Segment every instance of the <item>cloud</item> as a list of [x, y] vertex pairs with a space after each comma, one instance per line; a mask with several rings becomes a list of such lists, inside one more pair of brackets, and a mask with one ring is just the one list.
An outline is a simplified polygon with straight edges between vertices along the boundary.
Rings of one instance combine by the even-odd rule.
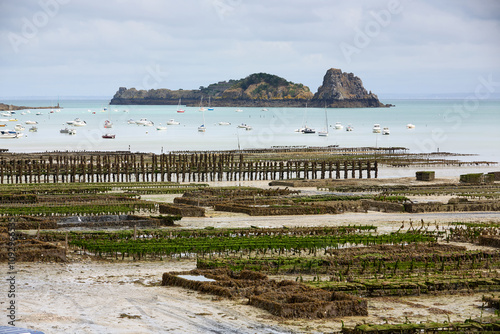
[[[481, 74], [490, 73], [500, 76], [500, 65], [496, 59], [500, 49], [500, 3], [494, 0], [466, 1], [359, 0], [350, 2], [325, 0], [293, 0], [285, 2], [276, 0], [202, 0], [176, 1], [148, 0], [140, 3], [130, 0], [85, 1], [65, 0], [43, 0], [39, 1], [0, 1], [0, 76], [0, 91], [2, 96], [43, 95], [113, 95], [119, 86], [141, 86], [149, 68], [159, 68], [168, 75], [154, 84], [173, 89], [182, 88], [187, 89], [263, 71], [283, 76], [289, 80], [306, 84], [314, 91], [320, 85], [325, 71], [333, 66], [360, 76], [375, 93], [426, 92], [433, 90], [459, 91], [467, 88], [466, 82]], [[378, 30], [370, 32], [369, 41], [347, 59], [341, 48], [342, 43], [355, 46], [357, 35], [378, 27], [374, 14], [386, 12], [393, 1], [399, 1], [401, 11], [391, 15], [389, 24], [379, 24]], [[27, 38], [25, 32], [28, 23], [35, 24], [37, 32]], [[14, 48], [10, 37], [16, 35], [25, 39]], [[37, 28], [34, 20], [44, 14], [49, 18]], [[433, 77], [433, 86], [425, 82], [426, 77]], [[52, 4], [52, 13], [46, 10], [48, 4]]]

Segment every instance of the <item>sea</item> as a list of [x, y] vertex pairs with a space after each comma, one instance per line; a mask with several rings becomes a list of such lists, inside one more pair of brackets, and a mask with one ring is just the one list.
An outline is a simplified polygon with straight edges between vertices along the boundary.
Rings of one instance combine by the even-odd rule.
[[[69, 100], [60, 99], [60, 109], [37, 109], [19, 110], [11, 117], [0, 116], [1, 119], [17, 119], [1, 123], [7, 125], [0, 130], [13, 129], [16, 124], [24, 126], [23, 136], [16, 139], [0, 139], [0, 148], [7, 149], [12, 152], [81, 151], [120, 151], [165, 153], [183, 151], [202, 151], [268, 148], [279, 146], [296, 146], [321, 147], [335, 145], [342, 147], [407, 147], [410, 153], [448, 152], [466, 155], [459, 158], [464, 161], [500, 161], [500, 100], [480, 100], [462, 99], [422, 100], [394, 99], [383, 103], [392, 103], [395, 107], [385, 108], [281, 108], [218, 107], [203, 112], [197, 107], [183, 107], [184, 113], [177, 113], [178, 105], [109, 105], [109, 100]], [[36, 107], [56, 104], [46, 100], [17, 100], [6, 100], [2, 103]], [[60, 130], [70, 126], [65, 123], [76, 118], [83, 120], [88, 125], [76, 128], [76, 135], [62, 134]], [[389, 128], [390, 136], [371, 132], [374, 124]], [[129, 120], [139, 120], [143, 118], [154, 122], [154, 126], [129, 124]], [[38, 132], [30, 132], [26, 121], [37, 121]], [[316, 133], [306, 134], [295, 131], [306, 126], [315, 129]], [[116, 139], [105, 139], [101, 136], [107, 133], [114, 134]], [[108, 129], [103, 127], [106, 120], [113, 122], [113, 127]], [[330, 133], [325, 137], [319, 136], [317, 132], [326, 130]], [[166, 125], [172, 119], [179, 121], [180, 125]], [[204, 123], [207, 131], [199, 132], [198, 127]], [[252, 130], [237, 127], [241, 124], [250, 125]], [[337, 121], [342, 125], [342, 129], [334, 128]], [[166, 126], [167, 130], [157, 130], [157, 126]], [[352, 125], [353, 131], [345, 131], [348, 125]], [[415, 125], [413, 129], [407, 128], [408, 123]], [[231, 125], [218, 125], [222, 121]]]

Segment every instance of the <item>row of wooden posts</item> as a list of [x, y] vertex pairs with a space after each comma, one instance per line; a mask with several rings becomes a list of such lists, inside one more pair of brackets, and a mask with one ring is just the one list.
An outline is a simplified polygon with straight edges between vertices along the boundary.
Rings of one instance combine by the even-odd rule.
[[345, 178], [363, 178], [363, 173], [366, 178], [377, 177], [378, 173], [377, 161], [360, 159], [356, 160], [333, 161], [324, 159], [308, 161], [304, 160], [272, 161], [245, 161], [244, 154], [223, 154], [206, 153], [202, 154], [130, 154], [86, 155], [63, 154], [45, 157], [41, 156], [37, 159], [17, 159], [13, 156], [6, 158], [0, 158], [0, 183], [35, 183], [100, 182], [195, 182], [253, 180], [276, 180], [298, 178], [310, 179]]

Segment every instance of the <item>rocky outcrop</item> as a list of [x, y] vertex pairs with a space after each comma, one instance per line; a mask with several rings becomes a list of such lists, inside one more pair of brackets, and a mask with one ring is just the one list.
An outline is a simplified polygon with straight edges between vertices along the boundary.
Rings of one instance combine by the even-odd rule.
[[332, 68], [328, 70], [323, 79], [323, 84], [319, 87], [312, 100], [312, 105], [319, 107], [323, 106], [332, 107], [386, 107], [390, 106], [381, 103], [375, 94], [366, 91], [360, 78], [351, 73], [345, 73], [338, 69]]
[[307, 86], [299, 83], [294, 83], [274, 75], [263, 73], [256, 73], [239, 80], [222, 81], [196, 90], [172, 90], [166, 89], [138, 90], [131, 88], [120, 87], [109, 104], [123, 104], [172, 105], [177, 104], [179, 99], [182, 99], [182, 103], [191, 106], [199, 105], [203, 96], [205, 103], [210, 96], [211, 106], [232, 107], [302, 107], [307, 104], [312, 107], [386, 107], [390, 106], [381, 103], [376, 95], [366, 91], [360, 79], [351, 73], [344, 73], [339, 69], [332, 69], [328, 70], [317, 93], [313, 94]]

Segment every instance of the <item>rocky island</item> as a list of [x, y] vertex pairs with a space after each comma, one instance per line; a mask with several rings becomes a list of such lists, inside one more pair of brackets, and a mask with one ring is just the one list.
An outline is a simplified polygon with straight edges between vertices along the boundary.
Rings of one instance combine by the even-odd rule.
[[184, 105], [195, 106], [201, 103], [203, 97], [206, 104], [209, 97], [211, 106], [230, 107], [302, 107], [306, 105], [313, 107], [335, 107], [339, 108], [364, 107], [388, 107], [392, 105], [381, 103], [376, 95], [366, 91], [360, 78], [351, 73], [345, 73], [338, 69], [331, 68], [326, 73], [323, 79], [323, 83], [314, 95], [308, 87], [299, 83], [294, 83], [278, 76], [265, 73], [258, 73], [252, 74], [245, 78], [237, 80], [222, 81], [196, 90], [177, 90], [163, 89], [139, 90], [131, 88], [120, 87], [109, 103], [115, 105], [176, 105], [181, 98]]

